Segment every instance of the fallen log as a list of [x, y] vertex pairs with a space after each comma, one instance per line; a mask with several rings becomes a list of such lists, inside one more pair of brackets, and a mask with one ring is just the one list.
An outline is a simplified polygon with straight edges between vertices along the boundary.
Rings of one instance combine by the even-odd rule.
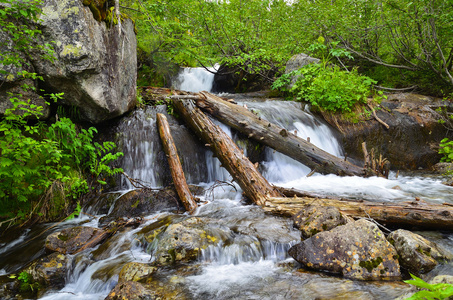
[[171, 134], [169, 125], [166, 117], [162, 114], [158, 113], [157, 116], [157, 123], [159, 132], [163, 146], [165, 152], [170, 166], [171, 175], [178, 195], [180, 199], [187, 211], [191, 214], [196, 210], [197, 206], [195, 199], [188, 187], [179, 157]]
[[361, 167], [355, 165], [333, 155], [317, 147], [306, 140], [276, 125], [262, 119], [243, 107], [226, 101], [219, 97], [207, 92], [200, 92], [201, 97], [195, 96], [197, 106], [222, 122], [251, 138], [284, 154], [296, 160], [317, 172], [323, 174], [351, 175], [362, 176], [377, 175], [373, 170], [367, 170]]
[[191, 100], [184, 100], [173, 98], [173, 105], [180, 116], [182, 116], [186, 123], [193, 131], [197, 136], [201, 138], [206, 145], [208, 145], [220, 161], [222, 165], [231, 175], [241, 188], [246, 196], [258, 205], [262, 205], [268, 197], [272, 197], [279, 196], [279, 194], [258, 171], [254, 166], [237, 146], [232, 139], [217, 126], [199, 109], [195, 105]]
[[383, 202], [361, 201], [303, 197], [285, 198], [275, 197], [271, 197], [262, 205], [265, 211], [273, 214], [291, 217], [304, 208], [306, 205], [313, 204], [336, 207], [344, 214], [354, 218], [370, 218], [386, 226], [413, 228], [422, 229], [453, 230], [453, 206], [446, 204], [443, 205], [427, 203], [423, 201], [404, 202], [396, 203]]

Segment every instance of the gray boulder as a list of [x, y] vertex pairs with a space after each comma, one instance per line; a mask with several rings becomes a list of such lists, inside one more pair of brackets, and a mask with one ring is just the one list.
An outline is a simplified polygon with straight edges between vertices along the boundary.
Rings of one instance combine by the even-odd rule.
[[[33, 70], [44, 78], [43, 86], [47, 91], [58, 92], [64, 92], [64, 104], [77, 108], [81, 118], [93, 123], [98, 123], [121, 115], [128, 111], [135, 105], [136, 97], [136, 74], [137, 70], [136, 57], [136, 40], [133, 21], [124, 19], [120, 36], [116, 27], [108, 28], [105, 23], [96, 21], [90, 9], [77, 0], [66, 1], [46, 0], [43, 3], [40, 28], [42, 32], [39, 43], [54, 43], [54, 61], [43, 60], [41, 53], [33, 53], [28, 59]], [[7, 86], [16, 87], [18, 82], [12, 82]]]
[[410, 273], [417, 275], [429, 272], [437, 265], [439, 260], [447, 259], [448, 255], [434, 243], [417, 234], [403, 229], [399, 229], [389, 234], [388, 239], [394, 246], [399, 256], [399, 261], [402, 267], [406, 268]]
[[290, 72], [301, 68], [306, 65], [311, 64], [315, 64], [320, 62], [320, 60], [316, 58], [310, 57], [309, 55], [302, 53], [295, 55], [288, 60], [286, 66], [285, 73], [290, 73]]
[[300, 230], [303, 238], [309, 238], [314, 235], [320, 232], [328, 231], [338, 226], [346, 224], [347, 220], [340, 212], [337, 208], [333, 207], [328, 207], [317, 205], [308, 205], [293, 217], [294, 223], [294, 227]]
[[332, 230], [319, 233], [308, 239], [294, 246], [289, 250], [289, 254], [297, 261], [310, 268], [317, 270], [340, 274], [347, 278], [362, 280], [390, 280], [399, 279], [401, 274], [396, 251], [390, 243], [386, 240], [384, 235], [375, 224], [363, 219], [361, 219], [333, 229]]

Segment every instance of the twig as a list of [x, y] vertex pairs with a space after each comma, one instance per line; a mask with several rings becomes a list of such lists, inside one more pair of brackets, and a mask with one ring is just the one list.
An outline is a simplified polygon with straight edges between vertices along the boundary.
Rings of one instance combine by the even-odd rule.
[[383, 121], [377, 116], [373, 107], [368, 103], [367, 105], [371, 110], [374, 117], [378, 122], [385, 126], [387, 130], [389, 129], [389, 125], [387, 124]]

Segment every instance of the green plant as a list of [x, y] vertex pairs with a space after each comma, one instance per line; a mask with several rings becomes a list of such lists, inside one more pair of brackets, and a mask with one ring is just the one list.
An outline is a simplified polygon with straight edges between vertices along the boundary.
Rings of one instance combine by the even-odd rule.
[[412, 280], [407, 280], [403, 282], [407, 283], [416, 286], [416, 287], [424, 289], [417, 292], [410, 297], [405, 299], [410, 300], [432, 300], [437, 299], [441, 300], [443, 299], [447, 299], [453, 295], [453, 285], [445, 283], [434, 284], [430, 284], [410, 273]]
[[17, 279], [20, 283], [20, 291], [23, 292], [31, 292], [35, 293], [40, 287], [39, 283], [34, 281], [33, 276], [29, 273], [25, 271], [22, 271], [19, 275], [15, 275], [15, 274], [9, 276], [9, 278], [13, 279]]
[[441, 158], [441, 162], [452, 162], [453, 160], [453, 141], [451, 141], [447, 138], [441, 139], [439, 153], [445, 155]]

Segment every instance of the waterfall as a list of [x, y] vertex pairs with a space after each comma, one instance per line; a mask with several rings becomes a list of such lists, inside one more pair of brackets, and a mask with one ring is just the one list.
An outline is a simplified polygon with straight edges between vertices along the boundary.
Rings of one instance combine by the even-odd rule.
[[214, 81], [214, 73], [218, 70], [218, 65], [208, 68], [208, 70], [200, 67], [196, 68], [183, 68], [180, 72], [172, 84], [175, 89], [193, 92], [207, 91], [210, 92]]

